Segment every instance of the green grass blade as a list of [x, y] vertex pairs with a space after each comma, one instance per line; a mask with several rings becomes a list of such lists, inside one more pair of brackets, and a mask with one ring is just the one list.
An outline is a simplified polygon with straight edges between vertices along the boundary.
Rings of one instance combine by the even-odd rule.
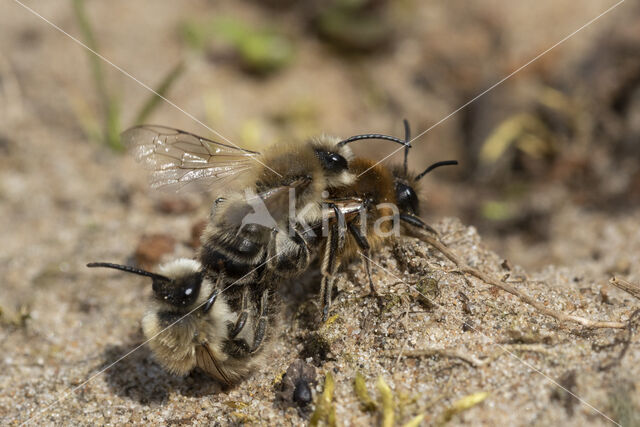
[[[104, 116], [104, 134], [102, 137], [103, 142], [111, 148], [117, 151], [122, 151], [124, 148], [120, 140], [120, 107], [116, 98], [110, 95], [107, 85], [102, 60], [92, 52], [88, 51], [88, 57], [94, 82]], [[87, 46], [95, 52], [99, 52], [97, 41], [86, 12], [84, 0], [72, 0], [73, 10], [83, 38]]]
[[157, 107], [162, 99], [161, 97], [166, 97], [166, 95], [172, 86], [185, 69], [185, 63], [182, 61], [172, 68], [162, 80], [155, 90], [156, 93], [152, 94], [143, 105], [136, 116], [135, 124], [140, 124], [144, 123]]

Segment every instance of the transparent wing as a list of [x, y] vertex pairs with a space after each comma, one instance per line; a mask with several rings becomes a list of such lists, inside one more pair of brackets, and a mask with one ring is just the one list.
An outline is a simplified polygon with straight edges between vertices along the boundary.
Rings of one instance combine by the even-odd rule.
[[130, 147], [135, 159], [151, 172], [150, 184], [152, 188], [161, 188], [179, 191], [189, 187], [204, 190], [213, 190], [221, 184], [251, 169], [255, 162], [254, 157], [259, 156], [260, 153], [221, 143], [184, 131], [168, 127], [156, 125], [141, 125], [129, 129], [122, 134], [122, 139], [125, 144]]

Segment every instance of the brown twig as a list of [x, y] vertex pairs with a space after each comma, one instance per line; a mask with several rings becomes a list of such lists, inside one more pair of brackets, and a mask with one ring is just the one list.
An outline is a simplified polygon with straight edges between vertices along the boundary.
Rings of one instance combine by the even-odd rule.
[[638, 299], [640, 299], [640, 286], [638, 285], [616, 277], [610, 279], [609, 283], [614, 286], [628, 293]]
[[552, 355], [552, 352], [540, 344], [502, 344], [501, 347], [502, 347], [500, 351], [492, 356], [488, 357], [491, 361], [503, 354], [509, 352], [513, 352], [517, 351], [524, 352], [530, 352], [543, 354], [548, 356]]
[[516, 344], [512, 345], [500, 345], [500, 349], [491, 355], [481, 360], [473, 355], [466, 354], [460, 351], [434, 348], [430, 348], [413, 350], [406, 350], [403, 348], [399, 351], [387, 351], [383, 354], [388, 357], [409, 357], [416, 358], [434, 356], [459, 359], [467, 363], [473, 367], [478, 368], [489, 364], [504, 354], [516, 351], [542, 353], [540, 354], [551, 355], [550, 351], [538, 344]]
[[424, 231], [420, 231], [420, 238], [438, 250], [447, 258], [455, 264], [460, 271], [475, 277], [486, 283], [494, 286], [517, 297], [522, 301], [532, 306], [543, 314], [552, 317], [561, 322], [573, 322], [591, 328], [609, 328], [622, 329], [628, 325], [622, 322], [606, 321], [595, 321], [580, 316], [570, 315], [554, 310], [548, 308], [531, 297], [523, 293], [514, 287], [506, 283], [500, 281], [479, 270], [468, 265], [439, 240], [430, 234]]
[[439, 356], [449, 358], [456, 358], [461, 360], [476, 368], [483, 365], [485, 362], [472, 355], [469, 355], [455, 350], [451, 350], [434, 348], [425, 348], [427, 349], [392, 351], [383, 352], [385, 356], [392, 357], [400, 356], [405, 357], [411, 357], [416, 358], [432, 356]]

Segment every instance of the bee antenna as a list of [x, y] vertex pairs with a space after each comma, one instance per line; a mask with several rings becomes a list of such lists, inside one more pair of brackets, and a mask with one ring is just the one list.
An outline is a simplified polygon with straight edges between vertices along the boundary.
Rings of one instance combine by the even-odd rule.
[[431, 165], [424, 171], [418, 175], [415, 179], [417, 181], [424, 177], [426, 174], [437, 168], [442, 166], [457, 165], [459, 161], [455, 160], [449, 160], [447, 161], [443, 161], [437, 162]]
[[405, 132], [405, 138], [404, 161], [404, 174], [406, 177], [408, 170], [408, 158], [409, 150], [411, 146], [410, 144], [411, 134], [410, 127], [409, 123], [407, 119], [403, 119], [404, 128]]
[[406, 147], [410, 147], [410, 144], [406, 141], [392, 136], [381, 134], [363, 134], [359, 135], [355, 135], [341, 141], [337, 145], [340, 147], [355, 141], [369, 139], [376, 139], [392, 141], [405, 146]]
[[129, 266], [111, 263], [103, 262], [93, 262], [87, 264], [87, 267], [93, 268], [94, 267], [102, 267], [115, 269], [143, 276], [149, 277], [156, 280], [169, 281], [172, 281], [165, 276], [150, 272], [144, 270]]

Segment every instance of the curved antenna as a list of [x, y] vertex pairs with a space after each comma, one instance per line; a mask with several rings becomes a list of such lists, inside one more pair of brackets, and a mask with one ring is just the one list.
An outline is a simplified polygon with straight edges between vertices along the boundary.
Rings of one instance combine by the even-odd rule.
[[458, 165], [458, 161], [456, 160], [451, 160], [447, 161], [443, 161], [437, 162], [431, 165], [424, 171], [418, 175], [415, 179], [417, 181], [424, 177], [426, 174], [439, 167], [444, 166], [454, 165]]
[[411, 147], [410, 142], [411, 133], [409, 123], [406, 117], [403, 121], [405, 133], [405, 139], [404, 162], [404, 175], [407, 176], [408, 168], [408, 160], [409, 148]]
[[340, 146], [340, 147], [355, 141], [367, 139], [376, 139], [392, 141], [402, 145], [406, 147], [406, 146], [410, 147], [411, 146], [408, 142], [398, 138], [392, 136], [381, 134], [363, 134], [361, 135], [357, 135], [353, 136], [341, 141], [336, 145]]
[[172, 281], [165, 276], [150, 272], [140, 269], [124, 265], [117, 264], [104, 262], [93, 262], [86, 265], [86, 266], [91, 268], [96, 267], [102, 267], [115, 269], [143, 276], [149, 277], [156, 280], [169, 281]]

